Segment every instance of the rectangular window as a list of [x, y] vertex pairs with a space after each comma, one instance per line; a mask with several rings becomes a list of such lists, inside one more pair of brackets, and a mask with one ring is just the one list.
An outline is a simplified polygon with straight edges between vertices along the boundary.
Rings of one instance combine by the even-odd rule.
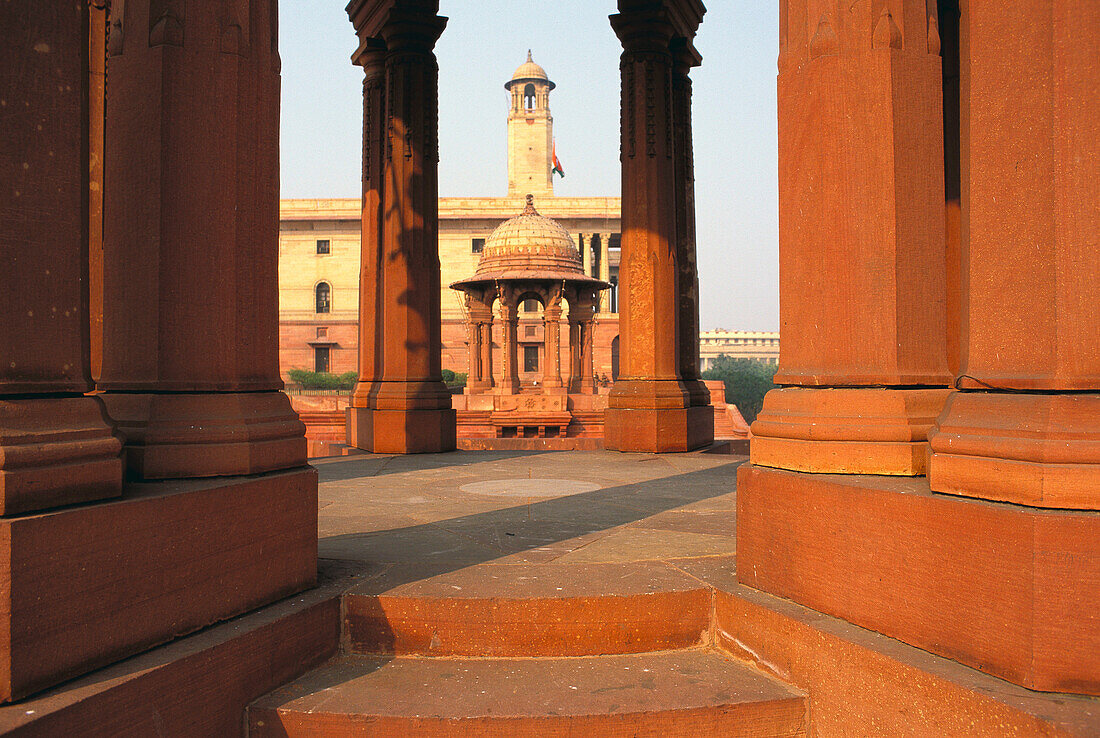
[[315, 372], [329, 372], [330, 368], [330, 347], [315, 347], [314, 351], [315, 355]]
[[316, 253], [320, 255], [321, 254], [330, 254], [330, 240], [326, 239], [318, 239], [316, 242]]
[[525, 337], [536, 337], [536, 326], [529, 325], [525, 327]]
[[480, 253], [484, 250], [485, 239], [483, 238], [473, 238], [471, 248], [471, 253]]
[[537, 372], [539, 368], [539, 347], [536, 345], [523, 346], [524, 368], [524, 372]]
[[528, 313], [537, 312], [539, 308], [539, 302], [534, 299], [526, 299], [522, 304], [522, 311]]
[[326, 338], [328, 335], [328, 327], [316, 327], [316, 338]]

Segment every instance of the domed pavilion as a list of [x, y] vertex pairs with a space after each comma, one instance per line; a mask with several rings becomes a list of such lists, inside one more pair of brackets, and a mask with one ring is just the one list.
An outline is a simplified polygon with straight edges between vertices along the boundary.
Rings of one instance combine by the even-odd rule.
[[[569, 410], [578, 405], [590, 410], [592, 402], [572, 401], [572, 396], [590, 396], [596, 393], [592, 357], [594, 316], [601, 291], [612, 286], [607, 282], [585, 275], [580, 252], [567, 231], [553, 219], [538, 214], [531, 195], [527, 195], [524, 212], [500, 224], [486, 241], [474, 276], [449, 285], [465, 294], [469, 355], [469, 370], [466, 389], [467, 409], [496, 412], [492, 422], [497, 438], [513, 435], [565, 436], [570, 417]], [[543, 307], [543, 342], [540, 380], [525, 387], [521, 385], [518, 358], [520, 306], [532, 299]], [[498, 382], [494, 379], [493, 324], [495, 304], [502, 324], [501, 343], [503, 357]], [[498, 414], [516, 411], [552, 413], [558, 417], [532, 426], [521, 419], [502, 417]], [[561, 355], [561, 321], [566, 304], [569, 329], [568, 360], [563, 378]], [[501, 399], [523, 395], [523, 402]]]

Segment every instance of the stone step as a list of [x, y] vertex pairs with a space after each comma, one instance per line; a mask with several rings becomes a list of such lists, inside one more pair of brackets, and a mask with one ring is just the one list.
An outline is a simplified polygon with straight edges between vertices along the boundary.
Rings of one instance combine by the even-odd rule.
[[[703, 644], [710, 639], [712, 591], [705, 583], [662, 561], [578, 564], [505, 564], [471, 567], [394, 586], [386, 576], [367, 580], [344, 595], [346, 647], [353, 653], [371, 655], [398, 655], [505, 657], [562, 657], [635, 653], [685, 648]], [[390, 575], [405, 576], [400, 568]]]
[[249, 734], [252, 738], [314, 736], [584, 736], [806, 736], [807, 714], [805, 697], [756, 670], [713, 651], [694, 649], [630, 655], [548, 659], [459, 659], [344, 656], [257, 700], [248, 710]]

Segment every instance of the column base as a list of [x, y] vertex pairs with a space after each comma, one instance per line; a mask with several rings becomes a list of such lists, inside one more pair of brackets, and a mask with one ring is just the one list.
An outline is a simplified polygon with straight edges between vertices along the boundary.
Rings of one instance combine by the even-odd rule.
[[605, 414], [604, 427], [604, 447], [610, 450], [657, 453], [684, 452], [707, 446], [713, 442], [714, 428], [713, 408], [696, 406], [683, 408], [608, 408]]
[[1024, 394], [975, 391], [953, 393], [938, 423], [929, 436], [930, 450], [929, 485], [936, 492], [1043, 507], [1100, 510], [1100, 394]]
[[918, 389], [856, 388], [799, 388], [772, 389], [765, 397], [763, 409], [751, 427], [750, 459], [754, 465], [808, 472], [916, 476], [924, 474], [927, 466], [927, 434], [951, 392], [948, 388]]
[[194, 480], [134, 484], [120, 500], [0, 520], [0, 536], [6, 542], [0, 557], [0, 569], [7, 575], [0, 610], [0, 702], [20, 698], [173, 639], [311, 587], [315, 583], [317, 567], [317, 475], [311, 468], [228, 480]]
[[711, 406], [711, 396], [710, 391], [703, 380], [695, 379], [697, 380], [685, 380], [685, 385], [689, 395], [691, 406]]
[[113, 433], [101, 402], [95, 397], [76, 396], [20, 399], [0, 399], [0, 515], [12, 515], [66, 505], [118, 497], [121, 493], [122, 475], [121, 442]]
[[347, 418], [347, 440], [349, 445], [372, 453], [389, 454], [438, 453], [456, 450], [456, 411], [451, 409], [417, 410], [385, 410], [361, 408], [349, 408]]
[[1094, 614], [1100, 611], [1100, 514], [1075, 511], [1055, 511], [933, 494], [924, 478], [902, 479], [877, 476], [803, 474], [744, 464], [737, 472], [737, 581], [845, 620], [1033, 690], [1100, 694], [1100, 634]]
[[106, 392], [102, 397], [108, 412], [125, 438], [124, 454], [127, 470], [142, 479], [162, 479], [246, 475], [306, 465], [307, 451], [305, 427], [292, 408], [288, 397], [283, 392], [230, 393], [157, 394]]

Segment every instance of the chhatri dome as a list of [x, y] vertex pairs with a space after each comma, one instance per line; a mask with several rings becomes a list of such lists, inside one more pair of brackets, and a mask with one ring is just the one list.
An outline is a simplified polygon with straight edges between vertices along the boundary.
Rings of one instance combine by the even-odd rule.
[[586, 283], [603, 288], [609, 285], [586, 275], [583, 268], [581, 254], [569, 233], [556, 221], [537, 212], [531, 195], [527, 195], [524, 212], [500, 224], [486, 240], [475, 274], [470, 278], [454, 283], [452, 287], [461, 289], [461, 285], [505, 280], [549, 280]]
[[550, 91], [554, 89], [555, 84], [550, 81], [544, 69], [539, 65], [533, 61], [531, 52], [529, 49], [526, 61], [517, 68], [510, 81], [504, 85], [509, 91], [513, 85], [520, 82], [533, 81], [542, 81], [548, 83]]

